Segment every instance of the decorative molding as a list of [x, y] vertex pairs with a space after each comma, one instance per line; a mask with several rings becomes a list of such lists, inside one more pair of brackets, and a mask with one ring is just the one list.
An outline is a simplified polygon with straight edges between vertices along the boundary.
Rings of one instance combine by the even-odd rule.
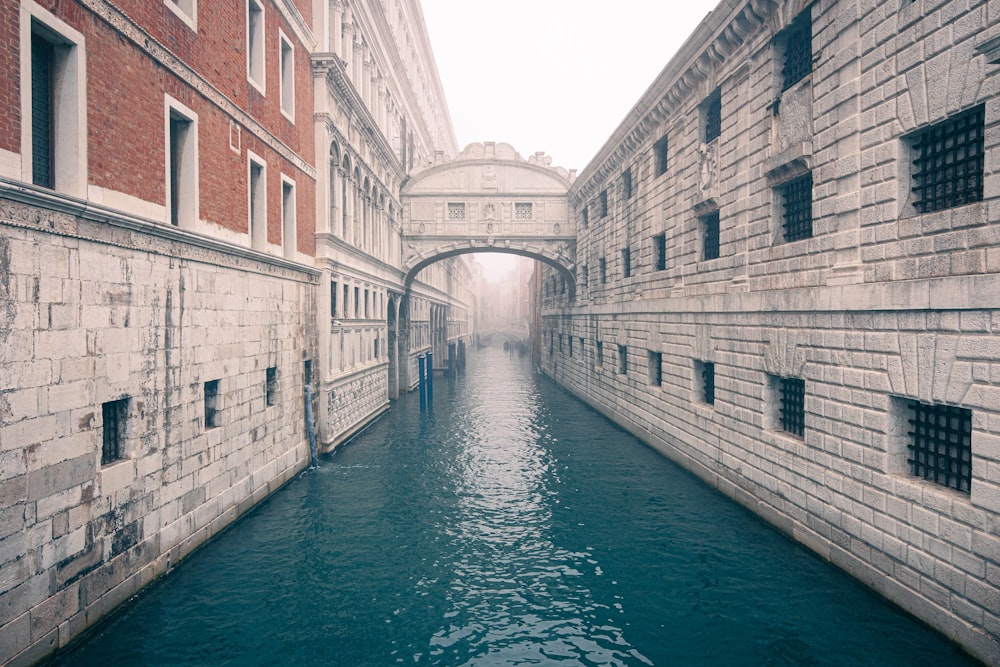
[[200, 74], [190, 67], [125, 14], [107, 0], [78, 0], [81, 4], [131, 42], [152, 59], [230, 117], [237, 119], [247, 130], [309, 177], [315, 180], [317, 176], [316, 168], [296, 153]]

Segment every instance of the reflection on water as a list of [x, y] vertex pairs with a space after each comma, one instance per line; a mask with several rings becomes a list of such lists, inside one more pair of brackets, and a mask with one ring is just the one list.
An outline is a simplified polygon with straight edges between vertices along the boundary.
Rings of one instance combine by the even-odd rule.
[[187, 560], [81, 645], [55, 662], [68, 665], [552, 665], [970, 665], [950, 644], [789, 541], [550, 384], [535, 377], [527, 363], [487, 349], [471, 356], [468, 374], [456, 382], [437, 381], [433, 410], [421, 414], [415, 397], [405, 397], [368, 432], [277, 493], [258, 510]]

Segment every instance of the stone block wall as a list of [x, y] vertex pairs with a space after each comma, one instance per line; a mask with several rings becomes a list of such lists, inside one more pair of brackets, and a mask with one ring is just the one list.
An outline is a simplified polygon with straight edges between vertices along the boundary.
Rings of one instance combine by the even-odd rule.
[[[624, 123], [569, 190], [579, 221], [576, 299], [555, 288], [559, 275], [547, 269], [542, 277], [541, 360], [544, 371], [599, 410], [821, 555], [940, 630], [992, 665], [1000, 662], [1000, 351], [1000, 266], [992, 261], [998, 240], [996, 158], [1000, 144], [999, 69], [980, 47], [998, 34], [993, 3], [938, 1], [856, 3], [828, 0], [808, 5], [803, 2], [722, 3], [666, 68]], [[936, 210], [920, 201], [917, 137], [979, 109], [981, 124], [982, 186]], [[913, 403], [970, 411], [971, 485], [961, 491], [911, 474]], [[788, 187], [810, 177], [807, 233], [790, 239], [785, 215]], [[812, 62], [801, 80], [784, 80], [790, 36], [806, 20]], [[804, 387], [801, 432], [787, 420], [782, 391], [795, 382]], [[721, 101], [720, 136], [706, 134], [707, 113], [714, 95]], [[710, 256], [710, 219], [718, 213], [718, 258]], [[713, 401], [706, 401], [706, 377], [712, 377]]]
[[[316, 358], [315, 307], [317, 273], [290, 262], [235, 252], [229, 246], [171, 228], [119, 218], [69, 206], [7, 192], [12, 199], [0, 199], [0, 371], [0, 495], [4, 499], [0, 527], [0, 662], [30, 663], [68, 641], [262, 499], [309, 463], [309, 450], [304, 417], [304, 362]], [[110, 430], [103, 404], [122, 400], [118, 446], [112, 461], [102, 462], [103, 437]], [[206, 382], [217, 381], [217, 398], [206, 397]]]

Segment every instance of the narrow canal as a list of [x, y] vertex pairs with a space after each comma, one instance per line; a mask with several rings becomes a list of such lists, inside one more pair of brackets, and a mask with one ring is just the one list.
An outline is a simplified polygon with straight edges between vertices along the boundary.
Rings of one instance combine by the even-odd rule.
[[467, 374], [453, 384], [436, 378], [433, 411], [421, 414], [416, 394], [402, 398], [388, 415], [346, 447], [324, 459], [134, 600], [125, 610], [55, 663], [70, 665], [551, 665], [972, 665], [954, 646], [722, 497], [550, 383], [533, 375], [529, 362], [489, 348], [471, 355]]

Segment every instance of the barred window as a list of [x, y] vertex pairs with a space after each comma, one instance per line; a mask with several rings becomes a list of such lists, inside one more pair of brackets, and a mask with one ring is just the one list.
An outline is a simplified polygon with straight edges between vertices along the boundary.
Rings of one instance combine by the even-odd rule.
[[658, 271], [662, 271], [666, 269], [666, 239], [665, 234], [658, 234], [653, 237], [653, 260], [654, 270]]
[[700, 394], [703, 402], [710, 405], [714, 405], [715, 399], [715, 375], [714, 362], [704, 361], [695, 361], [695, 366], [696, 382], [700, 382], [701, 388]]
[[625, 199], [629, 199], [634, 195], [631, 167], [624, 169], [622, 174], [623, 192]]
[[668, 166], [668, 143], [667, 136], [665, 135], [654, 144], [654, 155], [655, 175], [659, 176], [667, 172]]
[[911, 474], [964, 493], [970, 493], [971, 481], [971, 449], [972, 415], [971, 410], [943, 405], [929, 405], [914, 401], [910, 403], [908, 458]]
[[983, 200], [984, 150], [984, 130], [985, 108], [980, 105], [919, 132], [911, 137], [913, 156], [913, 191], [915, 195], [914, 207], [921, 213], [945, 209]]
[[779, 384], [780, 396], [780, 418], [782, 430], [800, 437], [804, 436], [804, 399], [805, 393], [804, 380], [799, 378], [780, 378]]
[[532, 220], [532, 203], [515, 203], [515, 209], [514, 211], [516, 220]]
[[782, 83], [782, 92], [786, 91], [812, 71], [812, 62], [813, 58], [812, 47], [811, 11], [807, 7], [781, 34], [781, 42], [783, 46], [783, 53], [781, 73]]
[[781, 197], [782, 207], [781, 216], [784, 240], [788, 242], [809, 238], [813, 236], [812, 221], [812, 190], [813, 182], [811, 172], [778, 188]]
[[709, 143], [720, 136], [721, 132], [721, 93], [717, 89], [708, 99], [704, 106], [704, 143]]
[[630, 248], [627, 247], [621, 250], [622, 265], [623, 277], [627, 278], [631, 277], [631, 257]]
[[718, 209], [702, 217], [703, 231], [703, 260], [717, 259], [720, 255], [720, 215]]
[[459, 203], [449, 202], [447, 205], [448, 220], [452, 221], [461, 220], [465, 220], [466, 214], [465, 207], [465, 203]]
[[660, 352], [648, 351], [648, 374], [649, 384], [653, 386], [661, 386], [662, 382], [662, 353]]

